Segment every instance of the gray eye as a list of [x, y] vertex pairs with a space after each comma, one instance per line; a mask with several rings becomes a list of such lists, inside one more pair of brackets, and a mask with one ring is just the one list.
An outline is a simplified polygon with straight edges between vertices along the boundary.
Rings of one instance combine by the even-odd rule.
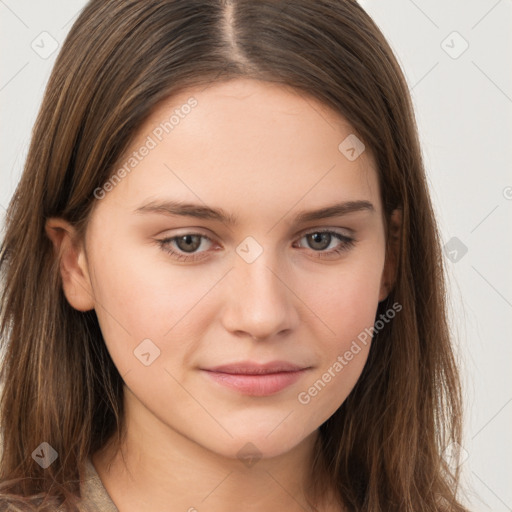
[[183, 236], [177, 237], [175, 238], [175, 242], [178, 248], [184, 252], [193, 252], [198, 249], [201, 244], [201, 241], [203, 237], [199, 235], [188, 234]]
[[308, 243], [312, 249], [323, 250], [327, 248], [330, 244], [332, 239], [332, 234], [325, 232], [320, 232], [318, 233], [314, 233], [306, 235]]

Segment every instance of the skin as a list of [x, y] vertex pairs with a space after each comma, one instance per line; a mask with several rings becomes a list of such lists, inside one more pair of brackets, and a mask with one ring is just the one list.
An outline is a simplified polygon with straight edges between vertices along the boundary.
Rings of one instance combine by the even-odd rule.
[[[75, 240], [73, 227], [60, 218], [48, 219], [46, 229], [60, 257], [63, 286], [69, 304], [82, 312], [95, 308], [108, 351], [125, 382], [127, 439], [120, 454], [105, 449], [93, 455], [93, 462], [105, 486], [120, 511], [235, 511], [243, 504], [244, 511], [306, 511], [304, 492], [318, 428], [343, 403], [358, 379], [368, 356], [369, 343], [306, 405], [296, 398], [326, 372], [365, 328], [373, 326], [378, 303], [387, 296], [394, 279], [396, 252], [392, 246], [386, 255], [385, 228], [375, 163], [368, 149], [352, 162], [337, 147], [353, 130], [341, 116], [315, 100], [279, 85], [241, 78], [201, 89], [190, 89], [163, 102], [148, 119], [127, 151], [128, 156], [141, 147], [154, 128], [193, 95], [199, 104], [107, 195], [95, 204], [83, 244]], [[261, 362], [283, 360], [310, 367], [294, 384], [275, 394], [261, 397], [247, 396], [213, 382], [200, 368], [246, 360]], [[217, 220], [134, 211], [143, 204], [165, 198], [217, 207], [239, 219], [232, 227]], [[319, 209], [339, 201], [369, 200], [375, 209], [298, 224], [293, 220], [298, 211]], [[157, 240], [194, 232], [207, 236], [196, 251], [201, 259], [191, 262], [179, 261], [160, 247]], [[321, 248], [307, 235], [326, 228], [355, 239], [353, 247], [328, 257], [325, 253], [344, 244], [333, 235]], [[161, 354], [147, 367], [133, 354], [143, 339], [151, 339]], [[264, 251], [250, 264], [235, 250], [250, 235]], [[236, 454], [251, 442], [262, 458], [249, 468]], [[340, 510], [326, 499], [317, 510]], [[186, 245], [169, 244], [175, 251], [187, 255]], [[401, 219], [396, 211], [391, 222], [397, 226]]]

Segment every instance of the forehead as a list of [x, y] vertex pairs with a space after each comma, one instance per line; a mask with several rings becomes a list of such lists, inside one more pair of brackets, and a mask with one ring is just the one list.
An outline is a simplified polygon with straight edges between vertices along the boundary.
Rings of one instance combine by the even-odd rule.
[[[277, 205], [312, 207], [340, 200], [369, 199], [379, 208], [377, 176], [373, 158], [365, 148], [356, 159], [347, 150], [353, 145], [359, 154], [361, 150], [351, 126], [343, 117], [316, 100], [283, 85], [247, 79], [238, 79], [186, 90], [163, 101], [143, 124], [117, 166], [126, 170], [123, 178], [106, 197], [106, 202], [122, 204], [134, 211], [144, 200], [165, 196], [187, 201], [222, 204], [222, 208], [235, 213], [243, 207], [262, 212]], [[276, 211], [268, 211], [270, 217], [275, 218]]]

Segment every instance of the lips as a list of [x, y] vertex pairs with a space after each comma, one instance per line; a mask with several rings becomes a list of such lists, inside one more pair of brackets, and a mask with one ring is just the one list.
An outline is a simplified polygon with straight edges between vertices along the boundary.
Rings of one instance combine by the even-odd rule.
[[274, 361], [269, 363], [263, 364], [247, 361], [218, 366], [202, 370], [208, 377], [217, 383], [246, 395], [257, 396], [267, 396], [275, 394], [296, 382], [310, 368], [303, 366], [294, 364], [284, 361]]
[[248, 361], [246, 362], [242, 362], [223, 365], [208, 369], [208, 371], [212, 371], [224, 373], [235, 374], [257, 375], [266, 374], [298, 371], [306, 368], [306, 367], [297, 365], [283, 361], [275, 361], [264, 364], [260, 364]]

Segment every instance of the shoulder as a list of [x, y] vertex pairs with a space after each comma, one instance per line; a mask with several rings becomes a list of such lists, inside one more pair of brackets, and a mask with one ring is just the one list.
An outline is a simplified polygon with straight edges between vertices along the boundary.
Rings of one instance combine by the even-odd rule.
[[80, 487], [82, 499], [79, 505], [80, 512], [89, 512], [89, 510], [100, 510], [103, 512], [119, 512], [104, 486], [94, 466], [90, 457], [85, 461], [84, 470], [84, 477]]
[[[119, 512], [105, 488], [94, 466], [90, 457], [83, 462], [80, 483], [80, 499], [72, 505], [62, 505], [58, 507], [49, 507], [54, 512], [67, 512], [71, 510], [79, 512], [96, 512], [100, 510], [103, 512]], [[23, 500], [30, 501], [25, 498], [19, 497], [17, 500], [16, 497], [10, 498], [0, 496], [0, 512], [36, 512], [42, 509], [38, 507], [41, 501], [41, 497], [29, 504], [23, 503]], [[46, 506], [43, 510], [49, 510]]]

